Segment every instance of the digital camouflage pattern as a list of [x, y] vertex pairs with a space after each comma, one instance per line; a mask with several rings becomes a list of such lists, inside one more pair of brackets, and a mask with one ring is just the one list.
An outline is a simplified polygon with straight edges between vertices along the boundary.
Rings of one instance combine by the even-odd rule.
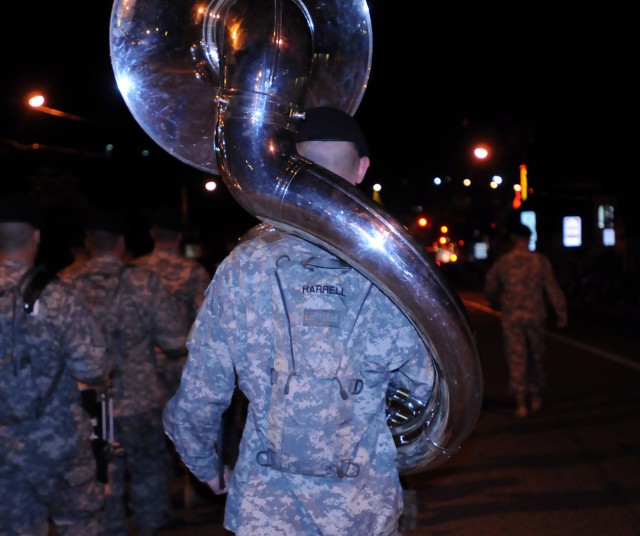
[[[375, 287], [371, 291], [363, 320], [353, 337], [364, 341], [363, 371], [368, 394], [353, 410], [361, 420], [370, 422], [354, 457], [361, 470], [356, 478], [318, 477], [287, 473], [258, 465], [256, 454], [266, 448], [262, 433], [267, 425], [275, 342], [274, 309], [281, 306], [272, 291], [275, 261], [283, 255], [301, 261], [314, 256], [330, 256], [326, 251], [292, 235], [272, 230], [239, 244], [217, 269], [188, 341], [189, 354], [179, 390], [166, 406], [164, 414], [165, 429], [189, 469], [202, 481], [211, 480], [219, 471], [219, 460], [214, 447], [222, 413], [231, 401], [237, 371], [238, 383], [249, 402], [247, 419], [227, 498], [224, 526], [240, 535], [270, 534], [339, 535], [353, 534], [384, 535], [395, 534], [402, 509], [402, 491], [395, 463], [396, 448], [386, 421], [385, 398], [389, 380], [409, 388], [419, 397], [428, 398], [434, 381], [433, 365], [417, 332], [399, 309]], [[298, 407], [300, 421], [310, 408]]]
[[543, 364], [545, 331], [547, 316], [547, 300], [558, 320], [565, 323], [567, 319], [567, 306], [565, 296], [556, 279], [549, 259], [541, 253], [515, 249], [498, 258], [488, 271], [485, 281], [485, 294], [493, 299], [497, 299], [500, 305], [504, 345], [504, 349], [509, 370], [509, 392], [514, 395], [525, 394], [528, 390], [532, 394], [539, 394], [545, 385], [545, 368]]
[[[48, 533], [48, 515], [53, 519], [57, 534], [70, 534], [96, 535], [101, 531], [101, 512], [104, 498], [102, 485], [96, 478], [96, 467], [91, 446], [92, 426], [89, 417], [81, 407], [81, 396], [75, 381], [91, 384], [105, 384], [108, 373], [108, 364], [103, 337], [84, 305], [72, 290], [59, 281], [52, 281], [44, 289], [34, 311], [36, 320], [29, 334], [41, 351], [31, 357], [41, 370], [41, 387], [45, 389], [61, 368], [65, 368], [42, 418], [9, 426], [0, 426], [0, 534], [44, 536]], [[0, 261], [0, 287], [16, 284], [28, 268], [27, 264], [17, 261]]]
[[[153, 251], [134, 260], [135, 264], [144, 267], [158, 275], [175, 299], [186, 326], [189, 328], [193, 323], [204, 298], [205, 291], [211, 280], [211, 277], [205, 268], [197, 261], [183, 256], [171, 250], [166, 250], [156, 247]], [[186, 356], [178, 358], [168, 356], [157, 346], [156, 355], [159, 371], [165, 392], [165, 402], [174, 394], [179, 385], [183, 367], [186, 360]]]
[[[111, 373], [111, 396], [113, 400], [115, 440], [123, 445], [124, 455], [116, 457], [109, 465], [109, 485], [106, 499], [105, 518], [106, 533], [112, 536], [127, 535], [127, 523], [124, 502], [125, 490], [124, 475], [128, 470], [131, 478], [131, 491], [130, 504], [137, 527], [159, 527], [167, 521], [170, 509], [168, 473], [169, 451], [163, 435], [161, 415], [164, 400], [153, 347], [157, 345], [169, 352], [178, 352], [185, 348], [186, 330], [173, 297], [156, 275], [142, 267], [128, 266], [122, 273], [122, 281], [115, 314], [121, 333], [121, 348]], [[110, 285], [103, 290], [106, 300], [113, 292], [124, 264], [121, 259], [111, 256], [99, 256], [91, 259], [75, 271], [69, 282], [82, 295], [83, 285], [91, 280], [84, 275], [91, 273], [110, 274]]]
[[[259, 429], [260, 435], [265, 438], [267, 449], [258, 453], [258, 462], [287, 472], [318, 476], [357, 476], [359, 463], [352, 458], [362, 437], [367, 431], [376, 407], [375, 391], [364, 380], [363, 362], [365, 339], [357, 336], [361, 331], [359, 324], [367, 319], [362, 309], [373, 305], [367, 300], [373, 285], [346, 263], [333, 263], [335, 257], [313, 257], [300, 262], [287, 255], [277, 260], [272, 290], [275, 297], [273, 310], [275, 355], [272, 372], [267, 429]], [[372, 408], [367, 412], [354, 412], [358, 405]]]
[[[114, 400], [114, 413], [115, 417], [136, 415], [152, 410], [162, 408], [162, 392], [156, 368], [155, 353], [151, 350], [155, 344], [169, 352], [177, 352], [184, 347], [187, 330], [178, 311], [174, 298], [156, 275], [142, 268], [131, 266], [124, 270], [117, 311], [119, 326], [122, 332], [122, 345], [120, 361], [112, 372], [112, 396]], [[114, 257], [104, 256], [88, 260], [68, 282], [82, 295], [82, 285], [85, 280], [84, 274], [95, 272], [112, 275], [112, 286], [105, 289], [105, 300], [117, 284], [118, 276], [123, 265], [123, 261]]]

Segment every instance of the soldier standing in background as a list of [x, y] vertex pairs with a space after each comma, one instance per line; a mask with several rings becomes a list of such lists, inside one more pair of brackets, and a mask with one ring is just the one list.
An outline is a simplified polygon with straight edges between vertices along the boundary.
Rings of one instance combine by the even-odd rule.
[[[211, 279], [210, 273], [196, 260], [185, 257], [181, 251], [183, 236], [183, 229], [179, 211], [168, 208], [161, 208], [154, 213], [150, 235], [154, 244], [153, 251], [134, 260], [134, 264], [145, 267], [159, 276], [176, 300], [178, 307], [187, 327], [191, 326], [202, 303], [205, 291]], [[165, 402], [169, 400], [178, 388], [186, 355], [179, 358], [171, 357], [164, 353], [158, 346], [156, 352], [158, 367], [165, 391]]]
[[498, 258], [487, 272], [484, 291], [490, 302], [500, 308], [505, 356], [509, 371], [509, 391], [516, 399], [516, 417], [525, 418], [532, 411], [539, 411], [543, 403], [542, 392], [545, 385], [544, 348], [545, 329], [547, 317], [547, 302], [551, 305], [555, 314], [557, 327], [562, 328], [567, 325], [567, 306], [565, 296], [556, 279], [549, 259], [541, 253], [530, 251], [529, 246], [531, 231], [525, 224], [517, 223], [510, 232], [512, 249]]
[[[69, 288], [54, 278], [45, 285], [24, 323], [29, 350], [27, 356], [36, 372], [37, 389], [47, 394], [39, 416], [20, 422], [0, 423], [0, 535], [47, 536], [50, 518], [58, 535], [79, 535], [96, 536], [102, 533], [103, 484], [96, 479], [96, 466], [91, 444], [92, 425], [81, 405], [80, 393], [76, 386], [77, 380], [92, 385], [106, 384], [108, 364], [104, 338], [84, 305]], [[41, 219], [37, 206], [25, 196], [11, 196], [0, 200], [0, 287], [3, 293], [14, 287], [33, 266], [39, 248]], [[2, 332], [2, 368], [15, 357], [16, 337], [12, 342], [7, 329]], [[7, 403], [15, 394], [3, 389], [0, 394], [4, 415]], [[0, 311], [2, 316], [24, 314], [22, 309]], [[5, 373], [1, 385], [11, 385]]]
[[[186, 257], [182, 252], [183, 228], [180, 211], [170, 208], [161, 208], [154, 212], [150, 234], [154, 247], [151, 252], [134, 260], [134, 264], [144, 267], [158, 275], [173, 296], [187, 328], [192, 325], [203, 300], [205, 291], [211, 279], [210, 273], [196, 260]], [[176, 358], [164, 353], [160, 347], [156, 347], [156, 359], [164, 393], [163, 406], [173, 395], [179, 386], [186, 355]], [[169, 441], [169, 447], [174, 454], [174, 469], [184, 481], [184, 502], [187, 509], [198, 500], [198, 484], [182, 462]]]
[[113, 405], [115, 440], [122, 448], [122, 454], [115, 457], [109, 465], [105, 513], [105, 535], [123, 536], [128, 533], [125, 499], [125, 475], [129, 474], [129, 504], [140, 536], [152, 534], [168, 521], [171, 513], [167, 462], [171, 458], [162, 428], [161, 414], [164, 403], [164, 394], [157, 368], [154, 346], [159, 346], [169, 355], [178, 357], [186, 352], [185, 339], [186, 329], [172, 295], [155, 274], [143, 268], [124, 264], [125, 242], [125, 222], [122, 216], [112, 212], [96, 211], [91, 216], [86, 233], [86, 241], [91, 257], [69, 280], [86, 302], [104, 333], [111, 360], [111, 394]]

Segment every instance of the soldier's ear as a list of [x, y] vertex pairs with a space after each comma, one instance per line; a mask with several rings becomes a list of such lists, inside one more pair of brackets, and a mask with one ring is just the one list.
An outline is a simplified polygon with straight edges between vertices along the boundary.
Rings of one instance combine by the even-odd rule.
[[360, 157], [358, 165], [358, 171], [356, 180], [356, 184], [360, 184], [363, 180], [368, 169], [370, 165], [370, 160], [368, 156]]

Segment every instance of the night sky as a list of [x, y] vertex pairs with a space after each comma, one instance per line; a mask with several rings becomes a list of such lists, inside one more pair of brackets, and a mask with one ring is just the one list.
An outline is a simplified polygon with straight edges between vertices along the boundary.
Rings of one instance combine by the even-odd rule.
[[[637, 46], [634, 42], [633, 15], [608, 5], [576, 9], [553, 4], [517, 4], [497, 7], [456, 3], [405, 2], [372, 0], [370, 5], [373, 34], [373, 61], [368, 86], [356, 116], [365, 129], [373, 154], [373, 164], [363, 187], [379, 182], [391, 208], [429, 196], [433, 176], [450, 176], [453, 181], [498, 171], [511, 183], [517, 182], [518, 164], [527, 163], [530, 183], [537, 191], [572, 190], [618, 194], [632, 185], [634, 175], [632, 139], [637, 117]], [[6, 0], [0, 24], [3, 60], [1, 89], [0, 156], [5, 159], [35, 142], [78, 152], [97, 162], [96, 180], [117, 183], [117, 173], [102, 177], [98, 155], [103, 151], [104, 133], [128, 144], [132, 151], [146, 146], [162, 162], [156, 183], [198, 182], [206, 175], [167, 155], [135, 122], [116, 88], [109, 55], [109, 26], [112, 4], [103, 0], [51, 2]], [[47, 93], [49, 106], [90, 119], [89, 123], [79, 124], [24, 109], [24, 95], [33, 88]], [[469, 154], [475, 142], [484, 142], [495, 149], [492, 161], [481, 171]], [[219, 204], [214, 211], [227, 207], [241, 228], [248, 220], [230, 209], [234, 203], [225, 192], [218, 192]], [[24, 180], [16, 166], [8, 168], [17, 180]], [[138, 196], [129, 182], [126, 195]], [[193, 205], [216, 202], [195, 199]], [[12, 178], [2, 177], [4, 188]], [[171, 187], [164, 195], [176, 196]]]

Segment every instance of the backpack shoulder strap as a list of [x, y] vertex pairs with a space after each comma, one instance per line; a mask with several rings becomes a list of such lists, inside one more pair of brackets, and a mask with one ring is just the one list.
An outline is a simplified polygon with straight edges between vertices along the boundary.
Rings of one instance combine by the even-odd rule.
[[118, 280], [111, 298], [111, 302], [115, 302], [117, 298], [119, 298], [121, 290], [123, 286], [124, 276], [126, 270], [133, 266], [128, 264], [123, 264], [120, 269], [118, 273]]
[[[24, 332], [24, 317], [33, 313], [35, 304], [48, 283], [57, 278], [57, 276], [42, 266], [33, 266], [28, 269], [22, 277], [18, 285], [18, 293], [22, 298], [22, 311], [18, 311], [14, 304], [13, 330], [14, 348], [18, 331]], [[61, 378], [66, 367], [65, 363], [57, 371], [42, 399], [41, 412], [45, 408], [58, 385]]]
[[[288, 378], [297, 374], [297, 357], [304, 359], [305, 356], [296, 356], [296, 350], [304, 347], [304, 341], [307, 336], [317, 337], [321, 329], [330, 327], [338, 329], [331, 337], [333, 346], [338, 358], [338, 364], [331, 378], [339, 382], [341, 398], [346, 399], [348, 395], [342, 381], [349, 361], [354, 369], [358, 368], [357, 363], [363, 357], [356, 351], [353, 359], [349, 360], [352, 335], [372, 286], [370, 282], [362, 286], [359, 291], [350, 296], [346, 296], [344, 287], [306, 285], [301, 274], [313, 272], [318, 269], [331, 271], [345, 282], [351, 278], [357, 277], [353, 268], [342, 260], [334, 257], [314, 257], [301, 261], [295, 261], [284, 255], [277, 260], [274, 274], [280, 300], [283, 306], [288, 338], [289, 356]], [[307, 308], [305, 296], [309, 295], [305, 289], [322, 294], [330, 294], [338, 296], [348, 304], [349, 317], [341, 318], [337, 312], [329, 309], [319, 309]], [[297, 274], [291, 278], [287, 276], [292, 269]], [[306, 335], [300, 330], [313, 332]]]

